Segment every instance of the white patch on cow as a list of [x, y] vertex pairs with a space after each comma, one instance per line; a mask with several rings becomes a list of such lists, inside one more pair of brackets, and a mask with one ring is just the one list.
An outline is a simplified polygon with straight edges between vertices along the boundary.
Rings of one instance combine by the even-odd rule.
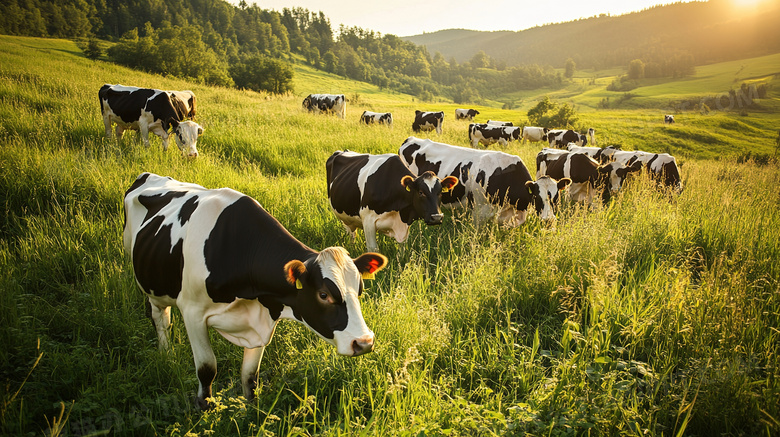
[[555, 219], [555, 215], [553, 205], [553, 200], [558, 194], [558, 183], [553, 179], [544, 175], [543, 177], [537, 179], [536, 183], [538, 187], [543, 203], [543, 208], [539, 218], [545, 221], [550, 221]]
[[542, 141], [544, 134], [544, 129], [541, 127], [523, 126], [522, 136], [523, 142], [527, 141], [537, 142]]

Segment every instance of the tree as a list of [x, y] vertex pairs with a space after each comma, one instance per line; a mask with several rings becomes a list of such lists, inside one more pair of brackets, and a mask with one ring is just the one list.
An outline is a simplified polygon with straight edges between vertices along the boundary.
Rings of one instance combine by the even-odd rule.
[[566, 103], [561, 104], [551, 101], [547, 96], [536, 105], [528, 111], [528, 115], [529, 123], [536, 126], [551, 128], [571, 127], [577, 122], [578, 118], [575, 108]]
[[230, 68], [230, 74], [237, 87], [259, 91], [265, 91], [277, 94], [282, 94], [293, 91], [293, 83], [294, 71], [290, 65], [285, 62], [262, 55], [256, 55], [247, 58], [234, 64]]
[[636, 80], [644, 78], [645, 74], [645, 66], [644, 62], [640, 59], [634, 59], [629, 63], [628, 72], [628, 77], [632, 80]]
[[571, 58], [568, 58], [565, 63], [565, 71], [564, 76], [570, 80], [573, 76], [575, 71], [576, 65], [575, 61]]
[[83, 51], [86, 57], [90, 59], [96, 59], [100, 58], [103, 54], [103, 50], [99, 42], [96, 38], [92, 37], [88, 41], [86, 46]]

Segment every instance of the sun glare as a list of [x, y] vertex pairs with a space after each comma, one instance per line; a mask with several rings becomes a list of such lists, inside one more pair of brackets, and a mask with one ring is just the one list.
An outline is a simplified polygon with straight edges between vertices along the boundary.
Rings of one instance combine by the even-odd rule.
[[758, 8], [761, 4], [765, 3], [765, 0], [731, 0], [734, 6], [740, 9], [753, 9]]

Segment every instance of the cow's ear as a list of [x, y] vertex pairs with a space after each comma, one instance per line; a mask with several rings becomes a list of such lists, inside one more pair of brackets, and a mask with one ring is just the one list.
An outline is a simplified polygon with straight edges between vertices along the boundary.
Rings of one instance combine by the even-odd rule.
[[531, 196], [534, 196], [539, 194], [539, 190], [538, 185], [535, 181], [530, 180], [525, 183], [525, 186]]
[[201, 136], [203, 134], [204, 130], [204, 128], [199, 126], [198, 129], [198, 136]]
[[559, 191], [562, 190], [564, 190], [567, 186], [571, 184], [571, 179], [567, 178], [563, 178], [559, 180], [557, 186]]
[[385, 256], [378, 253], [368, 252], [353, 260], [363, 279], [373, 279], [375, 273], [383, 269], [388, 264], [388, 260]]
[[304, 264], [298, 260], [293, 260], [285, 264], [284, 268], [285, 278], [290, 285], [296, 286], [296, 288], [301, 289], [302, 287], [301, 279], [306, 272], [306, 268]]
[[405, 187], [407, 191], [411, 191], [411, 189], [414, 185], [414, 178], [408, 175], [405, 176], [401, 178], [401, 185]]
[[441, 180], [442, 189], [442, 193], [444, 193], [449, 192], [452, 188], [456, 186], [459, 182], [457, 178], [453, 176], [448, 176]]

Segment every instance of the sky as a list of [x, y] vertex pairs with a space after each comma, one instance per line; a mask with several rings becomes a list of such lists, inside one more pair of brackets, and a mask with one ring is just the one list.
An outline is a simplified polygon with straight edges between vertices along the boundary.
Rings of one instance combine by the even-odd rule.
[[[674, 1], [652, 0], [597, 0], [593, 1], [573, 0], [502, 0], [481, 2], [477, 0], [387, 0], [381, 1], [357, 0], [246, 0], [248, 4], [256, 3], [261, 9], [273, 9], [281, 12], [283, 8], [302, 7], [314, 12], [321, 11], [329, 18], [333, 29], [337, 31], [340, 24], [401, 36], [408, 36], [455, 28], [488, 31], [506, 30], [517, 31], [545, 24], [569, 21], [604, 14], [618, 15], [641, 10], [654, 5], [670, 3]], [[235, 5], [240, 0], [228, 0]]]

